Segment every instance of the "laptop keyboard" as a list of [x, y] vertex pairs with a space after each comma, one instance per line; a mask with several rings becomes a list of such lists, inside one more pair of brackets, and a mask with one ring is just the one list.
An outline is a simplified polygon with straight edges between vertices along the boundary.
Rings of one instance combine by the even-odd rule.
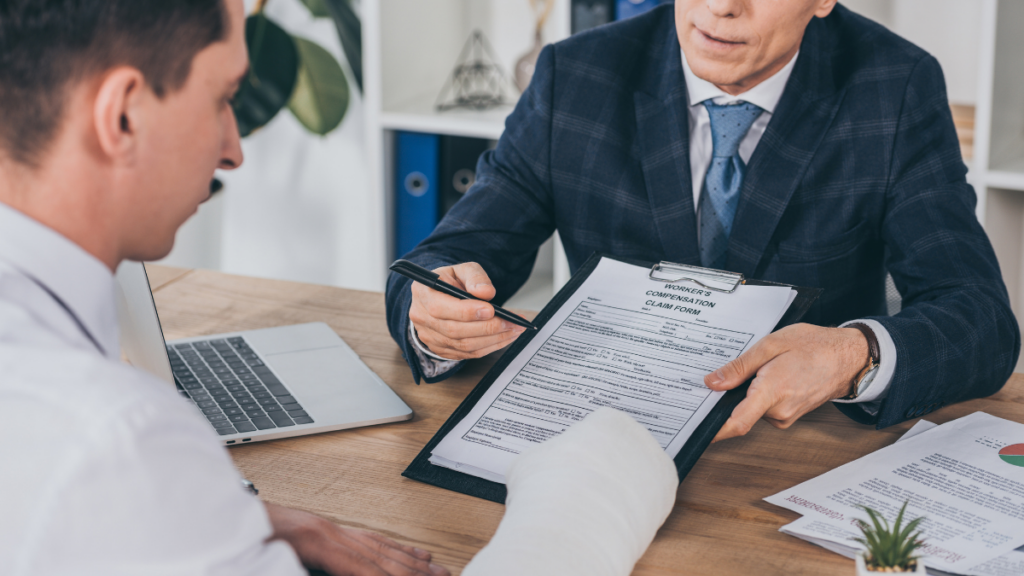
[[242, 336], [223, 339], [216, 339], [167, 346], [167, 352], [178, 388], [196, 404], [220, 435], [250, 432], [315, 422], [280, 381], [247, 344]]

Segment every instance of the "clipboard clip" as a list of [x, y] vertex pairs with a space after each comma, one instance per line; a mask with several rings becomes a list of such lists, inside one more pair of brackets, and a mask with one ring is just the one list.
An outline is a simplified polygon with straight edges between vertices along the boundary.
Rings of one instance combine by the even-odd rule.
[[649, 279], [654, 281], [672, 283], [687, 281], [692, 282], [705, 289], [723, 293], [733, 293], [738, 286], [745, 283], [745, 278], [743, 274], [663, 261], [653, 265], [649, 274]]

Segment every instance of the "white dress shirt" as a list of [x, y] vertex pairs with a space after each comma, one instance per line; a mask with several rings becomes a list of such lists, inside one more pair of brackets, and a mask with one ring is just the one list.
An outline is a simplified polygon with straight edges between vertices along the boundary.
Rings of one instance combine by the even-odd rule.
[[105, 265], [59, 234], [0, 202], [0, 403], [5, 413], [0, 426], [0, 575], [90, 574], [103, 575], [175, 574], [216, 575], [238, 574], [305, 575], [292, 549], [283, 541], [265, 542], [272, 532], [263, 504], [241, 487], [240, 476], [209, 423], [165, 382], [121, 363], [113, 276]]
[[796, 61], [796, 56], [779, 71], [747, 92], [735, 96], [727, 94], [711, 83], [698, 77], [693, 73], [681, 51], [684, 75], [687, 87], [688, 105], [689, 150], [694, 208], [699, 209], [699, 201], [705, 178], [713, 153], [713, 145], [709, 114], [703, 102], [710, 99], [715, 105], [727, 105], [743, 102], [754, 104], [763, 110], [740, 143], [739, 154], [744, 163], [748, 163], [756, 147], [764, 133], [784, 90]]
[[[689, 154], [692, 183], [693, 203], [695, 210], [699, 209], [704, 180], [713, 154], [713, 144], [709, 114], [702, 102], [709, 100], [718, 105], [727, 105], [739, 102], [752, 103], [763, 110], [740, 143], [739, 154], [744, 163], [748, 162], [765, 131], [785, 88], [797, 60], [798, 53], [780, 70], [748, 91], [738, 95], [729, 95], [711, 83], [696, 76], [688, 65], [684, 54], [680, 51], [687, 90], [688, 102]], [[872, 320], [853, 320], [842, 325], [858, 322], [864, 323], [874, 332], [880, 348], [880, 366], [872, 382], [855, 400], [835, 400], [844, 403], [850, 402], [862, 403], [865, 410], [872, 414], [877, 412], [880, 402], [886, 396], [895, 370], [896, 350], [892, 338], [882, 325]], [[419, 339], [410, 320], [408, 335], [418, 357], [421, 369], [426, 376], [431, 377], [448, 371], [456, 366], [458, 362], [440, 357], [429, 350]]]

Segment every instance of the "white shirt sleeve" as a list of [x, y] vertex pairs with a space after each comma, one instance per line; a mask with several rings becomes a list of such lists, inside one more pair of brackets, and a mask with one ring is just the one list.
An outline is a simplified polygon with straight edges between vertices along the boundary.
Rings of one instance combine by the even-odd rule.
[[456, 367], [462, 361], [447, 359], [436, 354], [429, 350], [419, 337], [410, 318], [409, 327], [408, 338], [413, 347], [419, 361], [421, 371], [425, 377], [432, 378], [444, 373]]
[[863, 319], [845, 322], [839, 327], [846, 327], [854, 323], [861, 323], [869, 327], [875, 335], [878, 342], [880, 355], [878, 372], [870, 384], [855, 400], [833, 400], [838, 403], [855, 403], [862, 404], [862, 408], [870, 414], [876, 414], [883, 399], [887, 396], [894, 373], [897, 360], [897, 353], [892, 337], [880, 323], [874, 320]]
[[[139, 574], [252, 575], [306, 575], [291, 547], [282, 541], [266, 542], [273, 532], [264, 507], [257, 498], [242, 488], [237, 470], [213, 430], [193, 407], [168, 390], [163, 402], [153, 402], [152, 397], [131, 403], [94, 420], [64, 444], [38, 448], [58, 452], [47, 459], [54, 465], [40, 490], [37, 507], [26, 530], [14, 574], [60, 574], [135, 575]], [[148, 377], [131, 384], [153, 386]]]

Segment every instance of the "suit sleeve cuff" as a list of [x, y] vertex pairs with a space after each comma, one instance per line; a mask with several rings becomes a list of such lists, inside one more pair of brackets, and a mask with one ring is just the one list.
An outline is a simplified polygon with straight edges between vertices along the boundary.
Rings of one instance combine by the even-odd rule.
[[833, 400], [837, 403], [859, 403], [868, 413], [873, 414], [877, 413], [881, 401], [887, 396], [895, 371], [897, 356], [895, 344], [889, 332], [877, 321], [868, 319], [858, 319], [844, 323], [840, 327], [845, 327], [853, 323], [861, 323], [869, 327], [873, 332], [879, 344], [880, 352], [880, 359], [878, 371], [875, 377], [868, 387], [859, 394], [857, 398], [850, 400]]
[[409, 324], [408, 339], [411, 344], [419, 362], [420, 368], [425, 378], [434, 378], [447, 372], [455, 368], [459, 365], [460, 361], [447, 359], [431, 352], [419, 339], [412, 322], [410, 320]]

